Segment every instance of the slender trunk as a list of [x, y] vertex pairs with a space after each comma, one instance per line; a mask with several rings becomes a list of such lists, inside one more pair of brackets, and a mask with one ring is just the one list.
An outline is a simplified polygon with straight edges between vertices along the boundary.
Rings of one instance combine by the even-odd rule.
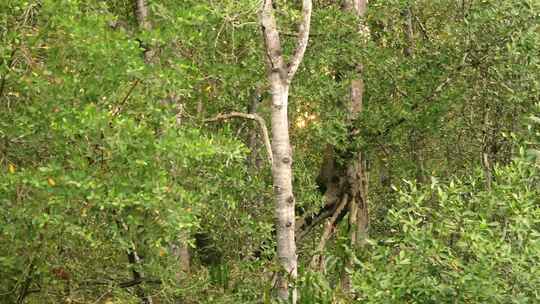
[[[289, 87], [281, 81], [278, 73], [271, 73], [270, 77], [271, 81], [272, 99], [272, 118], [271, 122], [272, 130], [272, 148], [274, 161], [272, 167], [272, 173], [276, 205], [275, 214], [277, 222], [277, 255], [284, 272], [280, 275], [278, 283], [278, 295], [280, 299], [289, 299], [289, 294], [288, 285], [291, 280], [293, 283], [297, 276], [297, 262], [295, 238], [295, 199], [293, 194], [292, 181], [292, 152], [290, 144], [288, 125], [288, 117], [287, 108]], [[294, 303], [296, 298], [296, 290], [293, 290], [292, 297]]]
[[407, 45], [405, 49], [405, 52], [406, 56], [410, 57], [414, 57], [414, 46], [415, 42], [414, 38], [413, 19], [413, 15], [412, 10], [410, 6], [408, 6], [403, 12], [403, 14], [405, 18], [405, 32]]
[[[147, 31], [151, 29], [151, 25], [148, 19], [148, 8], [146, 0], [135, 0], [135, 12], [139, 29], [142, 31]], [[141, 46], [143, 50], [144, 59], [146, 63], [150, 63], [153, 56], [153, 52], [150, 45], [146, 44], [148, 43], [141, 42]]]
[[19, 304], [23, 304], [25, 300], [29, 293], [30, 285], [31, 285], [35, 269], [35, 267], [34, 260], [32, 259], [28, 268], [28, 272], [26, 274], [25, 272], [25, 277], [24, 281], [21, 285], [18, 297], [16, 303]]
[[415, 179], [418, 184], [425, 184], [428, 179], [425, 173], [424, 159], [422, 155], [423, 142], [423, 138], [415, 129], [409, 134], [410, 150], [411, 157], [415, 167]]
[[491, 133], [490, 129], [489, 110], [487, 106], [484, 115], [484, 133], [482, 155], [482, 164], [484, 172], [485, 183], [485, 187], [487, 191], [491, 191], [493, 178], [492, 175], [492, 164], [490, 152]]
[[[135, 13], [140, 31], [145, 31], [150, 29], [150, 24], [147, 17], [148, 15], [148, 9], [146, 4], [146, 0], [135, 0]], [[141, 264], [141, 260], [136, 250], [134, 242], [130, 248], [127, 253], [128, 260], [132, 267], [132, 276], [134, 281], [140, 281], [144, 280], [144, 275], [141, 271], [137, 270], [137, 266]], [[146, 296], [143, 288], [142, 288], [140, 284], [136, 287], [137, 296], [140, 298], [142, 304], [152, 304], [153, 302], [151, 296]], [[143, 55], [146, 63], [150, 63], [151, 56], [150, 49], [147, 45], [141, 42], [141, 46], [144, 51]], [[125, 230], [128, 230], [126, 223], [121, 223]]]
[[136, 0], [136, 15], [139, 26], [143, 29], [146, 30], [150, 28], [150, 25], [148, 21], [148, 8], [146, 2], [146, 0]]
[[191, 268], [190, 261], [190, 253], [188, 245], [186, 241], [182, 241], [180, 244], [178, 256], [180, 263], [180, 271], [187, 274], [189, 273]]
[[292, 151], [289, 137], [288, 102], [289, 86], [302, 61], [308, 43], [312, 5], [312, 0], [303, 0], [302, 13], [302, 20], [299, 26], [299, 33], [296, 48], [289, 64], [285, 63], [278, 30], [273, 10], [273, 0], [263, 0], [260, 19], [265, 45], [265, 54], [272, 97], [271, 122], [272, 130], [272, 142], [271, 146], [273, 155], [272, 170], [275, 201], [276, 230], [277, 234], [277, 252], [280, 265], [282, 269], [278, 275], [277, 291], [279, 300], [288, 301], [294, 304], [297, 300], [297, 292], [295, 286], [289, 291], [289, 284], [295, 284], [297, 274], [297, 261], [295, 237], [295, 200], [292, 185]]

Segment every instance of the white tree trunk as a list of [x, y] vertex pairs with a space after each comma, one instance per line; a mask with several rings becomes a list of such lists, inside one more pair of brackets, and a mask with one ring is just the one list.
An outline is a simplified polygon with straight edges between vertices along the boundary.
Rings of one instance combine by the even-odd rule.
[[272, 132], [272, 152], [273, 156], [272, 171], [275, 199], [275, 207], [277, 242], [277, 252], [280, 265], [282, 269], [278, 275], [278, 298], [283, 301], [289, 301], [296, 304], [297, 298], [296, 287], [289, 291], [289, 283], [295, 283], [297, 275], [297, 260], [295, 238], [295, 200], [292, 185], [292, 151], [289, 137], [288, 102], [289, 86], [303, 58], [308, 43], [312, 5], [312, 0], [303, 0], [302, 21], [299, 27], [299, 32], [296, 49], [289, 65], [285, 64], [282, 54], [281, 44], [276, 22], [273, 12], [272, 0], [263, 0], [261, 14], [261, 23], [265, 45], [265, 54], [268, 70], [268, 78], [271, 86], [272, 102], [271, 122]]
[[[283, 270], [279, 280], [278, 294], [280, 299], [288, 299], [289, 295], [288, 286], [289, 280], [294, 281], [297, 276], [297, 262], [295, 238], [295, 202], [292, 185], [292, 152], [289, 138], [287, 106], [288, 102], [288, 86], [277, 79], [271, 76], [272, 104], [272, 148], [274, 161], [272, 167], [272, 171], [276, 208], [275, 208], [277, 239], [277, 250], [278, 258]], [[296, 293], [293, 289], [293, 301], [295, 303]]]

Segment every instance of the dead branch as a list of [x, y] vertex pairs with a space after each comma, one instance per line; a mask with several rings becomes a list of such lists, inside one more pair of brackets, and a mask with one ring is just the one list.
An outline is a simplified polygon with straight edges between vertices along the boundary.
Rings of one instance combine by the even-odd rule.
[[322, 254], [326, 245], [326, 242], [330, 239], [332, 232], [333, 228], [338, 217], [341, 212], [347, 204], [348, 200], [348, 195], [345, 193], [340, 204], [332, 216], [327, 222], [319, 243], [316, 250], [316, 254], [313, 257], [310, 264], [311, 268], [316, 268], [317, 266], [321, 267], [323, 258]]
[[273, 155], [267, 128], [264, 119], [257, 114], [256, 113], [250, 114], [238, 112], [231, 112], [226, 114], [220, 114], [213, 118], [207, 119], [206, 118], [205, 122], [215, 122], [228, 119], [235, 118], [242, 118], [246, 119], [255, 120], [258, 124], [261, 130], [262, 135], [265, 146], [267, 151], [268, 159], [271, 165], [273, 162]]
[[134, 90], [140, 82], [140, 79], [135, 79], [128, 91], [119, 104], [112, 112], [112, 116], [115, 116], [121, 112], [123, 107], [127, 101], [130, 97]]

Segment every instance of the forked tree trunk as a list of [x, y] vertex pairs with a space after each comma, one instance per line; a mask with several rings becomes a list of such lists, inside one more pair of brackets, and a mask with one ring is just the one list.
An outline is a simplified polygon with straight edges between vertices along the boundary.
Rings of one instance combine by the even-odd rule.
[[297, 295], [295, 286], [290, 291], [289, 284], [294, 284], [297, 276], [297, 260], [295, 238], [295, 200], [292, 185], [292, 151], [289, 137], [288, 102], [289, 86], [303, 58], [308, 42], [312, 4], [311, 0], [303, 0], [302, 19], [300, 24], [296, 50], [289, 64], [285, 63], [282, 54], [282, 48], [275, 18], [272, 0], [263, 0], [261, 14], [261, 23], [265, 45], [265, 54], [272, 97], [271, 117], [273, 162], [272, 167], [273, 184], [274, 188], [277, 241], [277, 252], [281, 270], [278, 275], [277, 290], [279, 300], [296, 303]]

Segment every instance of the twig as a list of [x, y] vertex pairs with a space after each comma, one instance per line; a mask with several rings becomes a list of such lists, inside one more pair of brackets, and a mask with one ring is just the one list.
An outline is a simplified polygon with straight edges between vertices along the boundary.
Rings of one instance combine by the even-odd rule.
[[113, 110], [112, 115], [112, 116], [116, 116], [122, 109], [122, 108], [129, 98], [136, 87], [140, 82], [140, 79], [136, 79], [118, 106]]
[[267, 128], [264, 119], [257, 114], [250, 114], [238, 112], [231, 112], [226, 114], [220, 114], [213, 118], [207, 119], [206, 118], [205, 122], [213, 122], [230, 119], [231, 118], [241, 118], [254, 120], [258, 123], [262, 133], [270, 164], [273, 164], [273, 159], [272, 150], [269, 137]]
[[427, 31], [424, 25], [417, 15], [414, 16], [418, 24], [425, 39], [429, 41], [431, 40]]
[[96, 304], [100, 302], [105, 296], [109, 295], [112, 291], [113, 290], [108, 290], [108, 291], [104, 293], [95, 300], [92, 304]]

